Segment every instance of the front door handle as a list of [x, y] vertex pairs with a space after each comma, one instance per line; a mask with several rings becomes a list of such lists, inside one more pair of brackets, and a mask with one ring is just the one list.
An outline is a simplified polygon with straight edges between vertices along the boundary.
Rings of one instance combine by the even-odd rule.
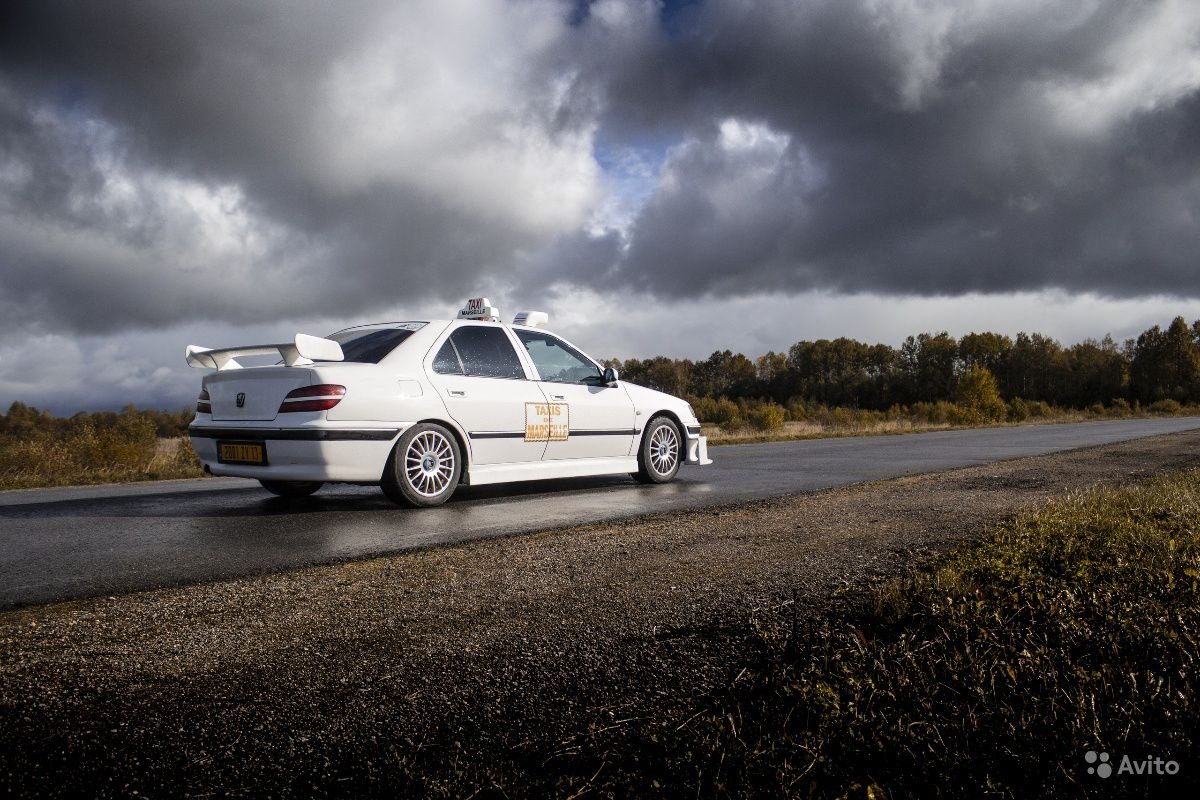
[[466, 395], [465, 390], [448, 389], [447, 391], [448, 395], [455, 397], [465, 397]]
[[552, 400], [561, 401], [565, 400], [565, 395], [558, 395], [552, 394], [550, 396]]

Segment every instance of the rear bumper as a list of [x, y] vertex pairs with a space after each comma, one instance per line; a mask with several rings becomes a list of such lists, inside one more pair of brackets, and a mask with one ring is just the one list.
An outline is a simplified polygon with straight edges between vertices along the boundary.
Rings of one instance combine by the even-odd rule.
[[[289, 427], [268, 427], [224, 423], [216, 424], [192, 425], [189, 430], [193, 446], [207, 470], [213, 475], [275, 480], [378, 482], [381, 478], [393, 444], [407, 426], [384, 428], [369, 428], [320, 425]], [[218, 442], [248, 442], [264, 444], [268, 463], [264, 465], [233, 464], [221, 463], [218, 458]]]
[[713, 463], [707, 454], [707, 438], [699, 434], [701, 429], [697, 426], [689, 426], [686, 431], [685, 464], [694, 465], [709, 465]]

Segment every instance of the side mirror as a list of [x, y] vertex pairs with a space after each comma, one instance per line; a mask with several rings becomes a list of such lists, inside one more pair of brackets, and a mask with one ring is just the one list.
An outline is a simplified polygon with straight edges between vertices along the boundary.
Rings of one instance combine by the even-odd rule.
[[604, 369], [603, 378], [605, 385], [610, 386], [615, 386], [617, 383], [619, 378], [619, 374], [617, 369], [613, 367], [608, 367]]

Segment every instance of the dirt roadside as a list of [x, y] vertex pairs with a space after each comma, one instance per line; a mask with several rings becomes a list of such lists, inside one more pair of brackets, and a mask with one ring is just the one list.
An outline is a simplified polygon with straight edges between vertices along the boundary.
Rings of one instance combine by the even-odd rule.
[[792, 611], [818, 615], [836, 587], [898, 572], [916, 557], [976, 536], [989, 525], [1056, 495], [1200, 466], [1200, 431], [749, 504], [505, 539], [269, 576], [0, 613], [0, 782], [16, 793], [152, 794], [391, 794], [397, 791], [465, 793], [512, 769], [551, 769], [555, 760], [586, 745], [585, 731], [652, 714], [681, 718], [737, 667], [751, 617]]

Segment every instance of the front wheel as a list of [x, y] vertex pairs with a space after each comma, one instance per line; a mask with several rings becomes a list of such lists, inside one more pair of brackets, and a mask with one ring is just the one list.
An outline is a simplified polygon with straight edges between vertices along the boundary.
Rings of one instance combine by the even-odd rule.
[[657, 417], [650, 422], [644, 431], [638, 454], [639, 471], [633, 475], [639, 482], [657, 484], [665, 483], [674, 479], [681, 465], [682, 442], [679, 429], [669, 417]]
[[381, 488], [388, 497], [399, 504], [417, 507], [432, 507], [445, 503], [458, 486], [462, 470], [462, 456], [456, 438], [444, 426], [423, 422], [408, 429], [394, 448], [381, 482]]
[[260, 484], [271, 493], [284, 498], [300, 498], [310, 496], [323, 486], [323, 482], [315, 481], [296, 481], [260, 480]]

